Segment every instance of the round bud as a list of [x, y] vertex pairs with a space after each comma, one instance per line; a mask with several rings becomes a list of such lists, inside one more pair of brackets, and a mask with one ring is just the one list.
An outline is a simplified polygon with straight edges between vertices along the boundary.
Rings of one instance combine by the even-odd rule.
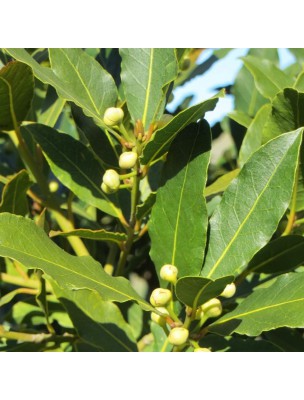
[[176, 346], [183, 345], [187, 340], [189, 336], [189, 332], [188, 329], [181, 327], [175, 327], [177, 328], [173, 328], [170, 332], [168, 338], [169, 343]]
[[119, 124], [122, 122], [124, 115], [124, 113], [122, 109], [120, 108], [110, 107], [105, 111], [103, 121], [104, 119], [104, 123], [109, 126], [114, 126]]
[[[119, 175], [115, 170], [111, 169], [107, 170], [103, 176], [103, 182], [108, 188], [108, 189], [112, 191], [112, 193], [118, 190], [120, 185], [120, 179]], [[103, 191], [104, 189], [106, 189], [104, 186]]]
[[130, 169], [134, 167], [136, 163], [138, 157], [137, 153], [131, 151], [127, 151], [127, 152], [122, 153], [119, 158], [119, 164], [120, 168], [125, 169]]
[[59, 188], [59, 183], [57, 181], [53, 180], [49, 182], [49, 189], [51, 193], [52, 193], [56, 192]]
[[200, 348], [196, 348], [195, 347], [194, 352], [211, 352], [211, 350], [207, 348], [203, 348], [199, 347]]
[[159, 129], [163, 127], [169, 123], [174, 117], [173, 115], [167, 114], [163, 114], [159, 121], [157, 123], [157, 128]]
[[229, 298], [233, 297], [236, 291], [236, 287], [234, 283], [230, 283], [232, 284], [228, 284], [225, 288], [223, 292], [222, 292], [220, 296], [227, 298]]
[[218, 317], [222, 312], [222, 305], [220, 300], [216, 298], [214, 298], [205, 303], [201, 306], [201, 309], [205, 314], [208, 318]]
[[[166, 320], [165, 317], [155, 313], [156, 312], [152, 312], [151, 314], [151, 318], [153, 322], [157, 323], [158, 325], [163, 326], [166, 324]], [[163, 307], [156, 307], [156, 311], [157, 310], [163, 314], [165, 315], [169, 315], [169, 313], [167, 309]]]
[[113, 190], [109, 187], [103, 182], [101, 185], [101, 189], [102, 189], [104, 193], [108, 194], [112, 194], [116, 192], [116, 190]]
[[172, 294], [170, 290], [161, 288], [154, 289], [150, 297], [150, 303], [155, 307], [161, 306], [165, 306], [172, 298]]
[[175, 284], [177, 280], [178, 269], [174, 265], [166, 264], [162, 266], [160, 270], [160, 277], [164, 280], [172, 283]]

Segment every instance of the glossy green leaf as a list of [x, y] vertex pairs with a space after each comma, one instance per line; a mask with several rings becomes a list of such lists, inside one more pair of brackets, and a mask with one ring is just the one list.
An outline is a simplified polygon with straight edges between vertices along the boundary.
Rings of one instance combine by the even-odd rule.
[[28, 212], [28, 203], [26, 195], [27, 191], [31, 185], [31, 182], [28, 174], [25, 170], [21, 170], [21, 171], [12, 177], [6, 184], [3, 189], [2, 194], [2, 199], [0, 205], [0, 213], [5, 212], [9, 212], [13, 214], [21, 215], [25, 216]]
[[213, 183], [207, 187], [206, 187], [204, 191], [204, 195], [205, 197], [209, 196], [225, 191], [230, 184], [238, 175], [240, 171], [238, 168], [225, 174], [220, 177]]
[[263, 132], [263, 141], [264, 143], [271, 139], [276, 137], [285, 132], [288, 132], [304, 126], [304, 113], [303, 109], [304, 105], [304, 93], [299, 93], [296, 89], [287, 88], [276, 95], [272, 102], [272, 106], [271, 113], [265, 126]]
[[141, 204], [137, 206], [137, 211], [136, 215], [137, 219], [141, 220], [143, 218], [150, 212], [156, 200], [156, 192], [151, 192], [148, 196], [146, 200]]
[[242, 271], [257, 251], [269, 241], [289, 204], [294, 183], [296, 167], [298, 162], [299, 152], [302, 136], [302, 128], [298, 130], [284, 134], [272, 140], [255, 152], [242, 169], [238, 177], [233, 181], [225, 192], [221, 202], [215, 211], [210, 221], [210, 233], [209, 244], [205, 262], [202, 272], [203, 277], [215, 279], [224, 276], [237, 274]]
[[164, 155], [169, 149], [171, 143], [178, 133], [191, 123], [195, 122], [199, 119], [203, 118], [206, 112], [214, 109], [219, 98], [224, 96], [224, 89], [215, 96], [199, 104], [186, 109], [187, 110], [182, 111], [170, 121], [167, 125], [153, 133], [152, 137], [144, 149], [141, 159], [142, 164], [147, 164], [156, 159]]
[[48, 90], [47, 91], [46, 96], [42, 104], [40, 116], [39, 114], [37, 123], [38, 122], [42, 124], [47, 125], [51, 127], [55, 127], [56, 123], [57, 123], [60, 116], [63, 111], [66, 101], [65, 99], [58, 97], [55, 91], [52, 86], [48, 86]]
[[98, 230], [84, 229], [77, 229], [63, 232], [57, 231], [51, 231], [49, 234], [50, 237], [63, 236], [63, 237], [76, 236], [81, 238], [94, 240], [101, 241], [105, 241], [114, 242], [119, 244], [123, 242], [127, 239], [127, 234], [120, 232], [115, 232], [107, 231], [103, 229]]
[[281, 327], [304, 327], [304, 295], [303, 291], [304, 283], [304, 273], [291, 273], [280, 276], [270, 287], [264, 288], [260, 288], [250, 295], [239, 305], [231, 312], [223, 316], [209, 327], [209, 331], [225, 335], [229, 334], [233, 332], [250, 336], [259, 336], [263, 331], [267, 331]]
[[21, 127], [21, 131], [25, 130], [34, 137], [35, 141], [40, 145], [55, 176], [67, 187], [71, 190], [81, 199], [109, 214], [117, 217], [121, 213], [114, 203], [112, 203], [104, 193], [101, 188], [102, 177], [104, 173], [104, 170], [91, 151], [84, 145], [70, 136], [59, 132], [47, 126], [39, 124], [33, 124]]
[[50, 49], [49, 53], [52, 68], [43, 67], [39, 64], [23, 49], [7, 49], [8, 53], [18, 60], [30, 66], [33, 70], [36, 77], [43, 82], [51, 85], [55, 88], [59, 96], [80, 106], [86, 114], [92, 117], [103, 126], [103, 116], [105, 109], [115, 105], [117, 98], [117, 90], [113, 79], [109, 73], [103, 69], [96, 60], [80, 49]]
[[63, 290], [53, 282], [52, 285], [56, 295], [67, 311], [81, 339], [96, 347], [101, 351], [112, 351], [127, 352], [137, 351], [137, 346], [130, 327], [124, 320], [118, 307], [111, 302], [102, 300], [97, 292], [85, 288], [75, 291], [67, 290]]
[[176, 284], [175, 291], [177, 298], [183, 303], [195, 309], [206, 302], [212, 298], [219, 296], [227, 285], [233, 282], [234, 278], [233, 276], [229, 276], [218, 279], [214, 281], [210, 279], [201, 277], [194, 277], [186, 276], [179, 279]]
[[122, 58], [121, 70], [121, 77], [128, 108], [134, 122], [138, 119], [141, 119], [146, 130], [151, 123], [159, 119], [163, 113], [165, 105], [166, 90], [164, 89], [176, 78], [178, 71], [178, 65], [174, 49], [172, 48], [127, 48], [119, 50]]
[[304, 264], [304, 237], [295, 235], [290, 235], [286, 236], [283, 236], [270, 242], [257, 253], [250, 262], [247, 268], [250, 271], [258, 273], [279, 273], [291, 271], [300, 265]]
[[260, 59], [251, 55], [242, 58], [245, 65], [254, 77], [256, 86], [260, 93], [265, 97], [271, 99], [280, 91], [285, 88], [293, 86], [294, 81], [291, 77], [286, 74], [281, 70], [272, 62], [268, 60], [264, 59]]
[[25, 119], [26, 115], [29, 111], [34, 92], [34, 79], [32, 71], [28, 66], [20, 62], [12, 62], [0, 69], [0, 129], [7, 130], [13, 130], [15, 125], [17, 126]]
[[28, 268], [36, 268], [40, 269], [48, 276], [49, 276], [64, 290], [76, 291], [85, 288], [97, 292], [102, 300], [122, 302], [129, 301], [136, 301], [144, 310], [150, 310], [153, 308], [139, 296], [132, 288], [127, 280], [121, 277], [115, 278], [107, 274], [103, 269], [99, 263], [89, 256], [78, 257], [68, 254], [50, 240], [41, 228], [36, 226], [34, 222], [25, 218], [6, 213], [0, 215], [0, 223], [1, 227], [0, 236], [0, 255], [4, 257], [8, 257], [18, 261], [23, 264]]
[[157, 192], [155, 205], [152, 210], [149, 226], [149, 232], [151, 239], [151, 257], [155, 264], [158, 274], [162, 265], [169, 263], [177, 266], [180, 277], [191, 274], [198, 275], [202, 265], [206, 240], [208, 222], [206, 204], [202, 194], [205, 187], [210, 154], [211, 129], [206, 121], [203, 120], [198, 124], [192, 124], [179, 134], [170, 148], [166, 162], [164, 166], [161, 181], [161, 185]]
[[[263, 130], [268, 118], [271, 111], [271, 104], [266, 104], [260, 108], [252, 122], [248, 128], [245, 136], [242, 143], [239, 154], [239, 163], [241, 167], [248, 160], [252, 153], [259, 149], [263, 142]], [[283, 132], [290, 131], [287, 130]]]
[[229, 118], [230, 118], [235, 121], [239, 124], [247, 128], [248, 128], [252, 121], [252, 119], [249, 115], [242, 111], [235, 110], [229, 113], [228, 114]]
[[173, 346], [168, 342], [166, 333], [164, 331], [162, 327], [161, 327], [157, 324], [153, 322], [151, 324], [151, 331], [153, 335], [154, 339], [153, 351], [156, 352], [169, 352], [172, 350]]

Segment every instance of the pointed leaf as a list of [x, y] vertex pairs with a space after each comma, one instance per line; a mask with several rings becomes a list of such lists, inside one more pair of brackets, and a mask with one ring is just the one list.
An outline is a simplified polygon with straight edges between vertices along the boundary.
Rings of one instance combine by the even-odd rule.
[[295, 235], [290, 235], [286, 236], [283, 236], [270, 242], [257, 253], [250, 262], [247, 268], [249, 271], [257, 273], [279, 273], [291, 271], [300, 265], [304, 264], [304, 237]]
[[229, 113], [228, 114], [229, 118], [230, 118], [235, 121], [239, 124], [247, 128], [248, 128], [252, 121], [252, 118], [247, 114], [242, 111], [235, 110]]
[[94, 291], [86, 289], [82, 289], [75, 291], [63, 290], [52, 281], [52, 284], [55, 294], [67, 311], [81, 339], [90, 344], [97, 347], [101, 351], [112, 351], [127, 352], [137, 351], [137, 346], [130, 327], [124, 320], [118, 307], [114, 304], [108, 301], [104, 301], [100, 298], [99, 294]]
[[25, 216], [28, 212], [28, 203], [26, 193], [29, 188], [32, 185], [27, 172], [28, 171], [22, 170], [11, 178], [6, 184], [3, 189], [2, 194], [2, 199], [0, 205], [0, 213], [5, 212], [9, 212], [13, 214], [21, 215]]
[[209, 278], [217, 278], [228, 275], [235, 275], [241, 272], [256, 252], [268, 242], [276, 229], [278, 224], [289, 204], [293, 188], [302, 134], [302, 129], [281, 135], [263, 146], [252, 156], [244, 166], [239, 175], [231, 184], [225, 192], [221, 202], [215, 211], [210, 221], [210, 239], [205, 264], [202, 271], [202, 275]]
[[195, 122], [199, 119], [203, 118], [206, 112], [214, 109], [219, 98], [224, 96], [224, 89], [218, 93], [218, 94], [207, 100], [199, 104], [189, 108], [181, 112], [176, 116], [165, 126], [154, 133], [143, 151], [142, 159], [141, 160], [142, 164], [147, 164], [156, 159], [164, 155], [169, 149], [171, 143], [178, 133], [191, 123]]
[[101, 241], [107, 241], [114, 242], [118, 244], [119, 244], [123, 242], [127, 239], [127, 235], [125, 233], [119, 232], [113, 232], [107, 231], [103, 229], [99, 230], [81, 229], [76, 229], [74, 230], [62, 232], [58, 231], [51, 231], [49, 234], [50, 237], [62, 236], [65, 237], [74, 236], [81, 237], [81, 238], [94, 240]]
[[122, 58], [122, 68], [121, 77], [128, 108], [134, 122], [138, 119], [141, 119], [146, 130], [152, 122], [160, 118], [163, 113], [165, 105], [165, 98], [166, 94], [165, 87], [176, 78], [178, 70], [178, 65], [175, 53], [173, 48], [131, 48], [119, 50]]
[[54, 174], [62, 183], [76, 194], [81, 199], [109, 214], [118, 217], [121, 212], [108, 198], [104, 193], [101, 188], [102, 177], [104, 173], [104, 170], [91, 152], [85, 145], [66, 134], [60, 133], [54, 129], [41, 124], [31, 124], [22, 127], [20, 131], [25, 131], [34, 137], [35, 141], [40, 145]]
[[175, 140], [170, 148], [166, 162], [164, 166], [161, 181], [161, 187], [157, 190], [156, 202], [153, 208], [149, 225], [149, 231], [151, 239], [151, 257], [155, 264], [158, 274], [162, 265], [169, 263], [177, 266], [180, 277], [191, 274], [199, 274], [203, 261], [208, 222], [206, 204], [202, 194], [206, 183], [210, 152], [210, 143], [211, 137], [210, 128], [207, 121], [203, 120], [198, 124], [193, 124], [187, 127]]
[[291, 77], [286, 74], [281, 70], [272, 62], [268, 60], [264, 59], [260, 59], [251, 55], [242, 58], [245, 65], [254, 77], [256, 86], [260, 93], [265, 97], [271, 99], [280, 91], [285, 88], [293, 86], [294, 81]]
[[96, 291], [103, 301], [112, 301], [123, 302], [132, 300], [137, 302], [144, 310], [152, 310], [154, 309], [136, 293], [125, 278], [109, 276], [103, 269], [99, 263], [89, 256], [78, 257], [68, 254], [50, 240], [42, 229], [36, 226], [34, 222], [25, 218], [6, 213], [0, 215], [0, 223], [1, 227], [0, 236], [0, 255], [4, 257], [8, 257], [18, 261], [28, 268], [37, 268], [42, 270], [46, 275], [51, 277], [64, 290], [76, 291], [84, 288]]
[[219, 296], [228, 284], [232, 283], [234, 276], [229, 276], [221, 278], [214, 281], [213, 280], [201, 277], [186, 277], [188, 276], [178, 279], [176, 285], [175, 290], [177, 298], [183, 303], [194, 309], [195, 309], [206, 302], [212, 298]]
[[73, 102], [82, 108], [87, 115], [93, 117], [99, 124], [103, 125], [103, 116], [105, 109], [115, 105], [117, 98], [117, 90], [113, 79], [109, 73], [103, 69], [99, 63], [92, 57], [80, 49], [51, 49], [49, 50], [52, 69], [43, 67], [39, 64], [23, 49], [14, 49], [10, 48], [5, 50], [16, 59], [23, 62], [31, 67], [36, 77], [43, 82], [52, 85], [56, 90], [59, 96], [65, 99]]
[[[268, 118], [271, 111], [271, 104], [266, 104], [260, 108], [252, 122], [248, 128], [240, 149], [239, 158], [239, 163], [242, 167], [249, 158], [263, 143], [263, 129], [266, 123]], [[281, 133], [289, 131], [293, 129], [287, 129]]]
[[204, 191], [204, 195], [205, 197], [209, 196], [225, 191], [226, 189], [230, 184], [238, 175], [240, 171], [238, 168], [225, 174], [220, 177], [213, 183], [207, 187], [206, 187]]
[[34, 79], [32, 71], [28, 66], [20, 62], [12, 62], [4, 66], [0, 71], [0, 129], [6, 130], [10, 130], [14, 129], [14, 125], [19, 125], [25, 118], [30, 108], [30, 107], [34, 92]]
[[233, 332], [250, 336], [259, 336], [263, 331], [267, 331], [281, 327], [304, 327], [304, 296], [303, 292], [304, 282], [304, 273], [290, 273], [279, 277], [270, 287], [258, 289], [248, 297], [230, 313], [226, 314], [214, 323], [208, 327], [209, 331], [225, 335], [229, 334]]
[[304, 93], [299, 93], [296, 89], [287, 88], [276, 95], [272, 102], [272, 106], [271, 113], [265, 126], [263, 132], [263, 141], [264, 143], [271, 139], [276, 137], [283, 133], [297, 129], [304, 126], [304, 113], [303, 109], [304, 105]]

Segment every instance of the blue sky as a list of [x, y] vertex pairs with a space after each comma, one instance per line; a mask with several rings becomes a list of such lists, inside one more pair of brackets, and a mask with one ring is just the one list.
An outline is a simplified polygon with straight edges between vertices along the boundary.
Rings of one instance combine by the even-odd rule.
[[[227, 56], [213, 64], [213, 66], [204, 74], [191, 80], [181, 87], [178, 87], [174, 92], [174, 99], [167, 108], [170, 111], [174, 110], [183, 98], [192, 94], [194, 95], [191, 105], [196, 104], [212, 96], [217, 92], [215, 89], [217, 87], [226, 86], [233, 83], [238, 72], [242, 65], [241, 59], [239, 58], [247, 54], [248, 49], [244, 48], [237, 48], [229, 52]], [[215, 110], [206, 114], [206, 118], [211, 125], [220, 120], [229, 112], [233, 109], [233, 95], [226, 95], [225, 98], [219, 100]], [[287, 49], [279, 49], [280, 63], [280, 67], [285, 68], [296, 60], [294, 57]], [[201, 63], [211, 56], [213, 49], [208, 49], [203, 51], [197, 63]]]

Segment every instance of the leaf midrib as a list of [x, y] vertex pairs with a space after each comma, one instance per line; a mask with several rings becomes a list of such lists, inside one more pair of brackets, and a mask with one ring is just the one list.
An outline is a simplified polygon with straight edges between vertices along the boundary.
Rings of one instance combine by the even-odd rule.
[[148, 106], [150, 98], [151, 88], [152, 83], [153, 67], [154, 54], [154, 50], [152, 47], [150, 53], [150, 58], [148, 74], [148, 80], [147, 84], [145, 101], [142, 119], [143, 126], [145, 127], [148, 110]]

